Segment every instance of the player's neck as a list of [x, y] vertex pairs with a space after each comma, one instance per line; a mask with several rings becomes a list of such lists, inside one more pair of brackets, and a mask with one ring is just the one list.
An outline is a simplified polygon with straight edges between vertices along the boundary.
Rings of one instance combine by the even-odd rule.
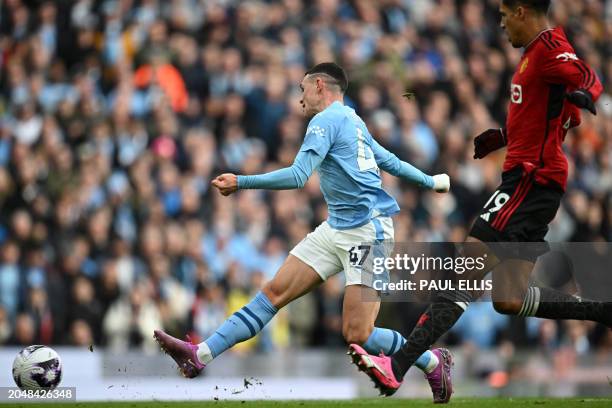
[[321, 111], [326, 109], [328, 107], [335, 102], [339, 102], [344, 105], [343, 96], [344, 95], [338, 95], [330, 94], [325, 97], [322, 103], [322, 107]]
[[547, 30], [551, 28], [548, 19], [544, 16], [545, 17], [540, 17], [534, 20], [532, 24], [528, 25], [526, 29], [525, 38], [526, 38], [525, 47], [529, 46], [542, 32]]

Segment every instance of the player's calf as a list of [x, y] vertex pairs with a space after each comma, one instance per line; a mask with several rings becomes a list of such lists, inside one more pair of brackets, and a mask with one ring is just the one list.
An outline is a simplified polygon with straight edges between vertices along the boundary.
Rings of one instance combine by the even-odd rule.
[[362, 316], [351, 315], [343, 319], [342, 333], [345, 340], [348, 344], [357, 344], [364, 345], [373, 333], [375, 329], [372, 323], [366, 322]]
[[523, 300], [509, 300], [505, 301], [494, 301], [493, 306], [496, 311], [501, 314], [510, 315], [518, 315], [521, 310], [523, 304]]
[[588, 320], [598, 322], [612, 329], [612, 303], [591, 300], [568, 294], [548, 288], [538, 287], [530, 287], [525, 298], [521, 309], [518, 315], [523, 316], [532, 316], [551, 319]]

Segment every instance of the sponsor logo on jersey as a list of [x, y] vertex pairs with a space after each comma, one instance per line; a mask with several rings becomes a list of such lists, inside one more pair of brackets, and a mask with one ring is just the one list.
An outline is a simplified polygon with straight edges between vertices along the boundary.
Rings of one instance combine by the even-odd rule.
[[315, 125], [308, 128], [306, 134], [312, 133], [317, 136], [324, 136], [325, 132], [325, 129], [317, 125]]
[[529, 59], [527, 58], [525, 58], [525, 59], [522, 63], [520, 67], [519, 73], [521, 74], [526, 70], [529, 63]]
[[511, 102], [517, 104], [521, 104], [522, 102], [522, 89], [521, 85], [515, 84], [511, 84]]
[[559, 59], [563, 61], [563, 62], [567, 62], [571, 60], [578, 60], [578, 57], [573, 53], [566, 52], [556, 56], [556, 59]]

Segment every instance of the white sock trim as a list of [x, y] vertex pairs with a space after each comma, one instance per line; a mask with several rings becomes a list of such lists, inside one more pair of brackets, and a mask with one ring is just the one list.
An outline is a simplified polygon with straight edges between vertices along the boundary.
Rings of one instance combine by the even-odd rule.
[[539, 307], [541, 293], [540, 295], [540, 289], [537, 287], [529, 287], [526, 294], [521, 308], [518, 315], [526, 317], [529, 316], [535, 316], [536, 313]]
[[535, 316], [539, 307], [541, 293], [540, 295], [540, 289], [537, 287], [533, 287], [534, 298], [533, 303], [533, 304], [530, 316]]
[[206, 343], [207, 342], [200, 342], [202, 343], [198, 344], [197, 356], [201, 363], [206, 364], [207, 364], [213, 360], [212, 352], [211, 351], [209, 347]]
[[430, 359], [426, 367], [423, 369], [424, 373], [428, 374], [432, 372], [438, 365], [439, 364], [439, 360], [438, 358], [433, 352], [429, 351], [430, 355]]

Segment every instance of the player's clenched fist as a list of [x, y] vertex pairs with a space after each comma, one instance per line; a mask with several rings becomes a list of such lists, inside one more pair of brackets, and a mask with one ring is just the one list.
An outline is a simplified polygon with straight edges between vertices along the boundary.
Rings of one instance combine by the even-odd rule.
[[433, 190], [440, 193], [445, 193], [449, 191], [450, 187], [450, 179], [448, 175], [446, 174], [438, 174], [433, 176], [432, 176], [434, 183]]
[[584, 89], [579, 89], [570, 93], [566, 94], [568, 101], [578, 107], [590, 111], [593, 115], [597, 115], [596, 108], [591, 94], [588, 90]]
[[227, 196], [233, 193], [238, 190], [237, 175], [230, 173], [226, 173], [216, 177], [212, 182], [213, 186], [219, 189], [220, 193], [225, 196]]

